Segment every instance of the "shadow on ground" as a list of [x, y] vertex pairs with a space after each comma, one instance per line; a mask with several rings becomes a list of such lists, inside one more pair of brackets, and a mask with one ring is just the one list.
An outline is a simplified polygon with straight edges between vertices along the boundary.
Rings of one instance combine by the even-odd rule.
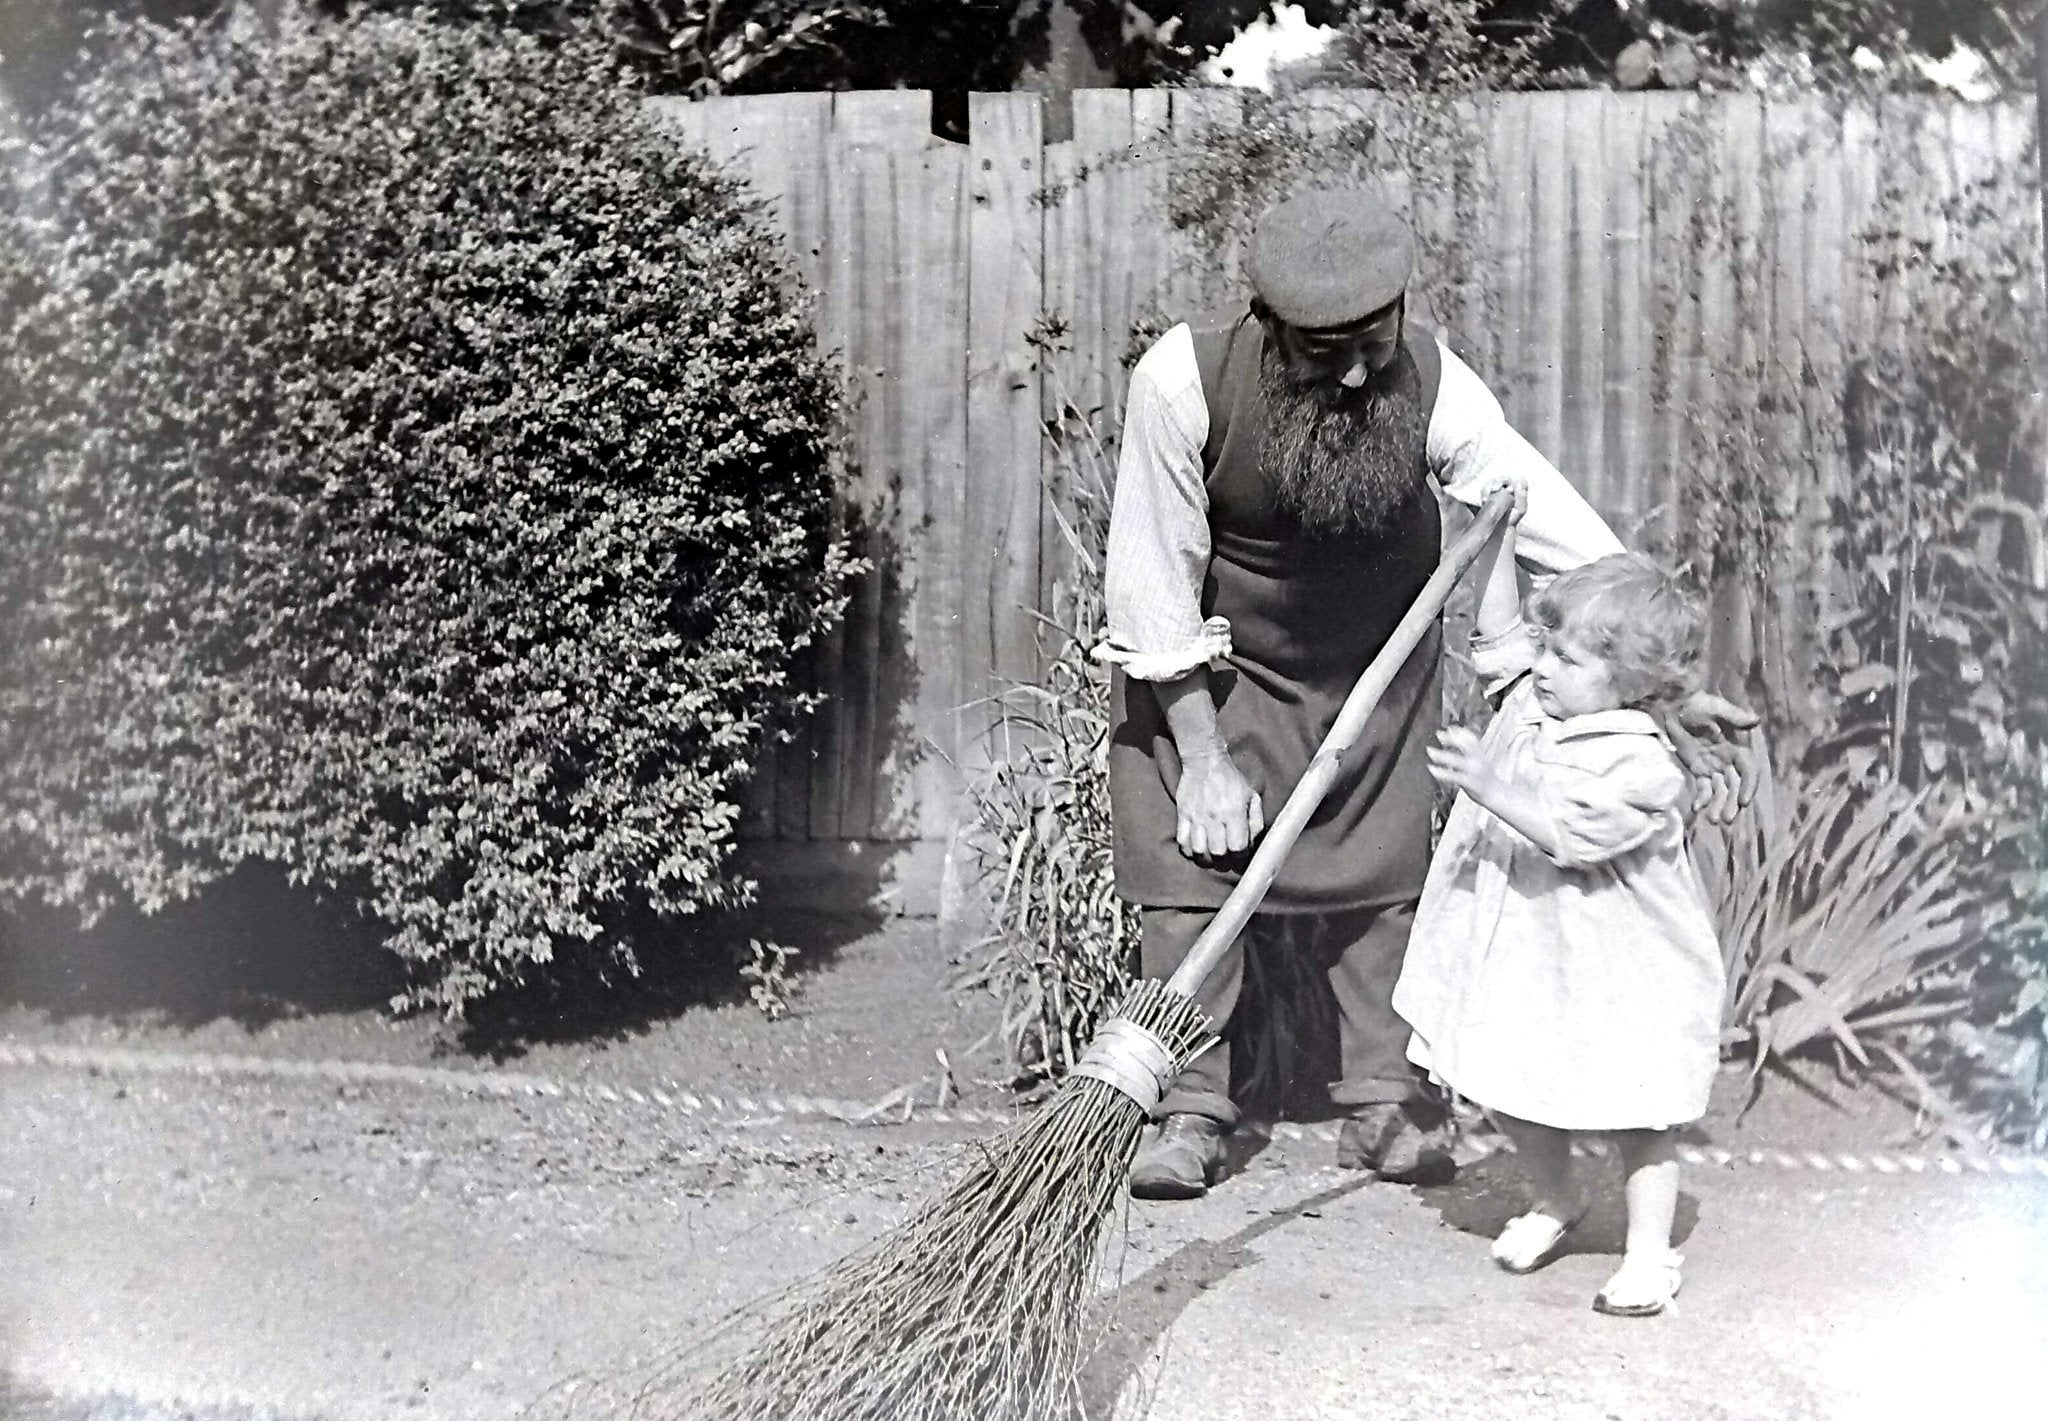
[[785, 991], [800, 992], [806, 979], [828, 968], [848, 945], [881, 929], [886, 915], [871, 909], [827, 913], [785, 909], [759, 909], [687, 922], [643, 927], [634, 937], [640, 971], [636, 977], [613, 967], [604, 973], [561, 973], [501, 994], [471, 1010], [453, 1033], [453, 1049], [498, 1061], [514, 1059], [540, 1044], [626, 1040], [687, 1011], [748, 1001], [755, 984], [744, 973], [749, 963], [773, 961], [771, 956], [756, 957], [748, 945], [755, 941], [794, 950], [783, 970]]
[[150, 915], [124, 906], [85, 929], [74, 910], [17, 903], [0, 920], [0, 1005], [28, 1008], [58, 1019], [81, 1017], [138, 1018], [189, 1030], [225, 1018], [253, 1031], [290, 1017], [382, 1009], [405, 984], [400, 962], [381, 946], [382, 928], [344, 905], [288, 883], [280, 869], [249, 864], [191, 899]]
[[[384, 1013], [407, 984], [406, 964], [383, 946], [386, 929], [347, 904], [288, 882], [280, 869], [253, 863], [214, 883], [193, 899], [152, 914], [120, 908], [86, 929], [73, 910], [18, 903], [0, 915], [0, 1010], [23, 1010], [54, 1022], [96, 1020], [189, 1032], [224, 1021], [254, 1034], [285, 1020]], [[883, 914], [866, 909], [832, 914], [766, 910], [637, 927], [633, 937], [640, 973], [575, 961], [472, 1007], [462, 1021], [447, 1024], [439, 1050], [506, 1060], [538, 1044], [629, 1038], [689, 1009], [747, 1001], [751, 984], [742, 971], [754, 938], [798, 949], [786, 970], [792, 987], [830, 965], [845, 946], [879, 929]]]
[[1305, 1216], [1311, 1216], [1341, 1198], [1373, 1183], [1373, 1176], [1362, 1175], [1266, 1215], [1225, 1238], [1190, 1242], [1126, 1283], [1097, 1305], [1097, 1317], [1088, 1330], [1106, 1339], [1087, 1361], [1081, 1378], [1082, 1416], [1089, 1418], [1111, 1417], [1126, 1386], [1134, 1379], [1157, 1344], [1197, 1297], [1258, 1259], [1250, 1245], [1272, 1231]]
[[[1512, 1155], [1494, 1154], [1462, 1167], [1450, 1183], [1416, 1189], [1417, 1197], [1436, 1211], [1449, 1228], [1491, 1240], [1504, 1225], [1526, 1208], [1526, 1190]], [[1578, 1174], [1593, 1202], [1587, 1217], [1571, 1234], [1558, 1255], [1622, 1253], [1626, 1230], [1619, 1165], [1611, 1156], [1578, 1160]], [[1699, 1206], [1695, 1196], [1681, 1193], [1672, 1243], [1682, 1247], [1698, 1223]]]

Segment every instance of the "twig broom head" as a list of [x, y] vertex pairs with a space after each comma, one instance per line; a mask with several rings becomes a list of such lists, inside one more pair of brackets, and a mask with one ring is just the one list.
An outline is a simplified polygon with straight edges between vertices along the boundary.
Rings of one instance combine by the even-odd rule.
[[965, 1176], [898, 1230], [793, 1292], [756, 1343], [695, 1398], [675, 1398], [668, 1415], [698, 1421], [1071, 1421], [1076, 1414], [1087, 1296], [1101, 1243], [1150, 1107], [1211, 1032], [1207, 1019], [1190, 999], [1157, 981], [1134, 985], [1052, 1100], [991, 1144]]

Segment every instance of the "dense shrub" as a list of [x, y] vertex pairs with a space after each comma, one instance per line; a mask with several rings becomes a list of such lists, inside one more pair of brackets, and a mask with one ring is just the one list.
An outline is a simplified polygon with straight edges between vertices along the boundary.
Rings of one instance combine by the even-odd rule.
[[289, 19], [272, 31], [124, 28], [101, 69], [3, 158], [16, 193], [0, 223], [0, 893], [97, 910], [125, 898], [154, 908], [253, 858], [361, 901], [417, 970], [409, 1002], [453, 1009], [571, 948], [587, 963], [632, 963], [624, 922], [727, 903], [745, 891], [724, 870], [749, 759], [790, 705], [788, 658], [838, 612], [847, 567], [830, 525], [839, 398], [756, 208], [731, 181], [660, 131], [613, 77], [602, 45], [384, 18], [343, 25]]

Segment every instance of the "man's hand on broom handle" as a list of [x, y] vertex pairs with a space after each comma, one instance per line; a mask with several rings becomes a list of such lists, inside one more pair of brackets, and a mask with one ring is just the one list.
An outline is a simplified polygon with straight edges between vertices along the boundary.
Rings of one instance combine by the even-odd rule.
[[1305, 825], [1330, 788], [1348, 752], [1410, 654], [1438, 620], [1456, 584], [1477, 558], [1495, 529], [1512, 507], [1512, 494], [1505, 489], [1490, 496], [1467, 529], [1448, 550], [1420, 594], [1350, 692], [1332, 728], [1277, 815], [1234, 889], [1168, 982], [1170, 989], [1192, 998], [1259, 905]]

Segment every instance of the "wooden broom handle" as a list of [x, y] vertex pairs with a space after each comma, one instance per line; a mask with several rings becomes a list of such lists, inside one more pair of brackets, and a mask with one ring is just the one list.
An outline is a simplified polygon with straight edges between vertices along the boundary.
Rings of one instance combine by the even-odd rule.
[[1438, 619], [1456, 583], [1465, 575], [1511, 506], [1511, 495], [1503, 491], [1491, 496], [1462, 536], [1450, 547], [1406, 614], [1351, 690], [1333, 726], [1263, 838], [1239, 881], [1166, 985], [1183, 996], [1192, 998], [1262, 901], [1304, 827], [1328, 791], [1350, 749], [1408, 657]]

